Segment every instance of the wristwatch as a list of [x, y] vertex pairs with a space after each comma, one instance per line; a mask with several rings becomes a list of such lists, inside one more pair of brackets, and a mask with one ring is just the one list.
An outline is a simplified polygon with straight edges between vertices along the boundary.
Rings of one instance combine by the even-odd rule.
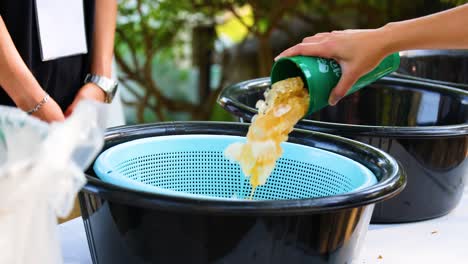
[[84, 84], [85, 83], [93, 83], [95, 84], [104, 91], [106, 95], [105, 102], [107, 103], [111, 103], [114, 97], [117, 90], [118, 84], [117, 82], [113, 80], [103, 76], [101, 76], [94, 74], [87, 74], [85, 78]]

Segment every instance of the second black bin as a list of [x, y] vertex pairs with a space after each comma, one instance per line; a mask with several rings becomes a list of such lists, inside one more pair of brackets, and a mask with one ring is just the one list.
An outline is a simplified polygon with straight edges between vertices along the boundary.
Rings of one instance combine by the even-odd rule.
[[[386, 77], [343, 100], [335, 107], [329, 107], [299, 122], [296, 127], [345, 136], [378, 147], [396, 158], [407, 172], [408, 177], [406, 189], [394, 199], [376, 205], [372, 219], [373, 223], [392, 223], [424, 220], [444, 215], [451, 211], [459, 202], [464, 189], [468, 166], [468, 92], [450, 87], [404, 79]], [[271, 85], [268, 77], [244, 82], [226, 88], [217, 101], [227, 110], [245, 121], [249, 121], [256, 112], [254, 107], [257, 100], [263, 97], [263, 92]]]
[[410, 50], [406, 51], [400, 52], [401, 61], [400, 66], [395, 75], [405, 78], [417, 80], [444, 85], [454, 86], [468, 91], [468, 50]]

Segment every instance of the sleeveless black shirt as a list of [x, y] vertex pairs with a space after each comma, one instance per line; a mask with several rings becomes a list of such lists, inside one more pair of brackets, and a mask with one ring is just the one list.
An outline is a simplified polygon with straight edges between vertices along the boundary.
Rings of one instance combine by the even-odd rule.
[[[83, 0], [85, 20], [86, 33], [88, 48], [88, 54], [72, 56], [44, 62], [41, 60], [40, 47], [36, 16], [35, 0], [0, 0], [0, 15], [5, 23], [7, 28], [18, 51], [25, 63], [31, 71], [41, 86], [61, 107], [63, 111], [71, 104], [78, 90], [83, 84], [84, 79], [90, 68], [90, 61], [92, 49], [92, 36], [94, 24], [94, 4], [95, 0]], [[9, 105], [14, 106], [13, 102], [9, 97], [4, 90], [0, 88], [0, 105]]]

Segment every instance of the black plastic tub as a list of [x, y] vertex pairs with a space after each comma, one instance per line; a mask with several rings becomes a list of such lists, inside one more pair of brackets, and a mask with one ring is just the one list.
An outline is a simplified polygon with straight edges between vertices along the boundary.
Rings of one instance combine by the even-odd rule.
[[400, 52], [400, 56], [401, 60], [400, 67], [395, 75], [404, 78], [420, 81], [428, 82], [442, 85], [446, 85], [463, 89], [468, 91], [468, 50], [412, 50]]
[[[372, 219], [373, 223], [389, 223], [408, 222], [429, 219], [444, 215], [451, 211], [459, 202], [464, 189], [468, 167], [467, 155], [468, 149], [468, 92], [450, 87], [404, 79], [387, 77], [344, 99], [335, 107], [328, 107], [319, 112], [300, 121], [296, 127], [300, 128], [344, 136], [375, 146], [388, 153], [401, 163], [408, 176], [408, 185], [402, 193], [393, 199], [376, 205]], [[263, 92], [271, 86], [268, 77], [244, 82], [228, 87], [222, 91], [218, 101], [224, 108], [244, 121], [248, 122], [256, 112], [254, 108], [256, 101], [263, 97]]]
[[[349, 263], [358, 253], [365, 235], [375, 203], [393, 197], [403, 189], [406, 181], [405, 176], [395, 160], [382, 151], [358, 142], [327, 134], [296, 130], [291, 134], [289, 141], [295, 143], [322, 149], [342, 155], [362, 164], [374, 173], [378, 181], [375, 185], [346, 194], [299, 200], [249, 201], [242, 200], [224, 201], [192, 199], [135, 191], [106, 183], [98, 179], [90, 168], [87, 173], [88, 182], [79, 195], [82, 214], [92, 258], [94, 264], [113, 263], [246, 263], [335, 263], [340, 264]], [[104, 149], [136, 139], [173, 135], [203, 134], [207, 135], [245, 135], [248, 128], [246, 124], [197, 122], [193, 123], [167, 123], [113, 128], [106, 133]]]

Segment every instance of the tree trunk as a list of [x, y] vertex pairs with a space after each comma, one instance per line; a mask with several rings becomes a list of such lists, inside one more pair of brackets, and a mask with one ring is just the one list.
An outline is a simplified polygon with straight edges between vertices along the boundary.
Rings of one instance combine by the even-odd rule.
[[202, 105], [210, 93], [211, 89], [210, 85], [211, 81], [211, 75], [212, 55], [214, 47], [214, 42], [216, 35], [215, 29], [213, 25], [202, 25], [194, 28], [193, 33], [192, 51], [193, 55], [193, 63], [197, 66], [199, 74], [198, 87], [198, 94], [199, 104]]
[[259, 36], [258, 37], [258, 44], [259, 42], [258, 51], [258, 61], [259, 77], [265, 77], [270, 75], [271, 68], [273, 64], [272, 50], [271, 46], [269, 42], [270, 36], [261, 35]]

